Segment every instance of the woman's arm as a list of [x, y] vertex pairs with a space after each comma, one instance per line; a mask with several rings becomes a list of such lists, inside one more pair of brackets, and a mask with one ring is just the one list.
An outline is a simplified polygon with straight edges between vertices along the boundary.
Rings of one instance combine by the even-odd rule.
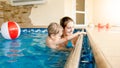
[[86, 32], [77, 32], [75, 33], [66, 37], [68, 38], [66, 39], [70, 40], [76, 37], [81, 35], [82, 34], [86, 34]]
[[53, 42], [57, 43], [55, 44], [60, 44], [72, 39], [82, 34], [85, 34], [85, 32], [77, 32], [73, 34], [62, 38]]
[[63, 47], [58, 47], [57, 50], [68, 51], [70, 51], [74, 48], [69, 48]]
[[[78, 41], [78, 36], [77, 36], [72, 39], [73, 45], [76, 45], [77, 39]], [[85, 32], [81, 32], [80, 36], [81, 35], [83, 34], [84, 35], [87, 33]]]
[[84, 32], [77, 32], [73, 34], [59, 39], [52, 41], [50, 42], [49, 40], [49, 45], [56, 45], [54, 44], [58, 45], [62, 44], [67, 41], [72, 39], [80, 35], [86, 33]]

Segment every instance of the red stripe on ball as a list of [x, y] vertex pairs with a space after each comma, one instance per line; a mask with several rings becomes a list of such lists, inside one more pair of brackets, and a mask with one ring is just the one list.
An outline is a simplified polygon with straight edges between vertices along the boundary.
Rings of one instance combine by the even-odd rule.
[[17, 38], [18, 34], [18, 28], [15, 22], [8, 22], [8, 31], [11, 38], [12, 39], [13, 39]]

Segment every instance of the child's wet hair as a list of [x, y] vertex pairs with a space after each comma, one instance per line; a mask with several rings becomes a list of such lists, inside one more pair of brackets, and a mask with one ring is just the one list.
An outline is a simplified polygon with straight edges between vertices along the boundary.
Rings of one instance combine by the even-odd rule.
[[50, 34], [55, 34], [55, 35], [59, 33], [60, 29], [63, 29], [62, 26], [61, 26], [55, 22], [52, 22], [48, 27], [48, 36], [52, 35]]

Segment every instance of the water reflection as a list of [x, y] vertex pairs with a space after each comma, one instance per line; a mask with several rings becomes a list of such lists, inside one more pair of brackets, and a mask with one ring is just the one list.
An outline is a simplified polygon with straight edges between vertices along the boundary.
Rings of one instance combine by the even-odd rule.
[[22, 51], [23, 50], [19, 47], [21, 47], [21, 43], [20, 40], [6, 40], [3, 45], [4, 45], [3, 52], [4, 50], [4, 55], [9, 58], [8, 59], [7, 61], [10, 62], [16, 62], [19, 57], [22, 56], [23, 56]]

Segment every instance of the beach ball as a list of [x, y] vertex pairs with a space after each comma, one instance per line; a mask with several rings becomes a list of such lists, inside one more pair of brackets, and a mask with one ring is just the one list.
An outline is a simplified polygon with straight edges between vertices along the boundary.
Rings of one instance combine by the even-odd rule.
[[15, 22], [14, 22], [8, 21], [10, 22], [6, 22], [1, 25], [1, 32], [2, 36], [6, 39], [14, 39], [19, 37], [21, 31], [19, 25]]

